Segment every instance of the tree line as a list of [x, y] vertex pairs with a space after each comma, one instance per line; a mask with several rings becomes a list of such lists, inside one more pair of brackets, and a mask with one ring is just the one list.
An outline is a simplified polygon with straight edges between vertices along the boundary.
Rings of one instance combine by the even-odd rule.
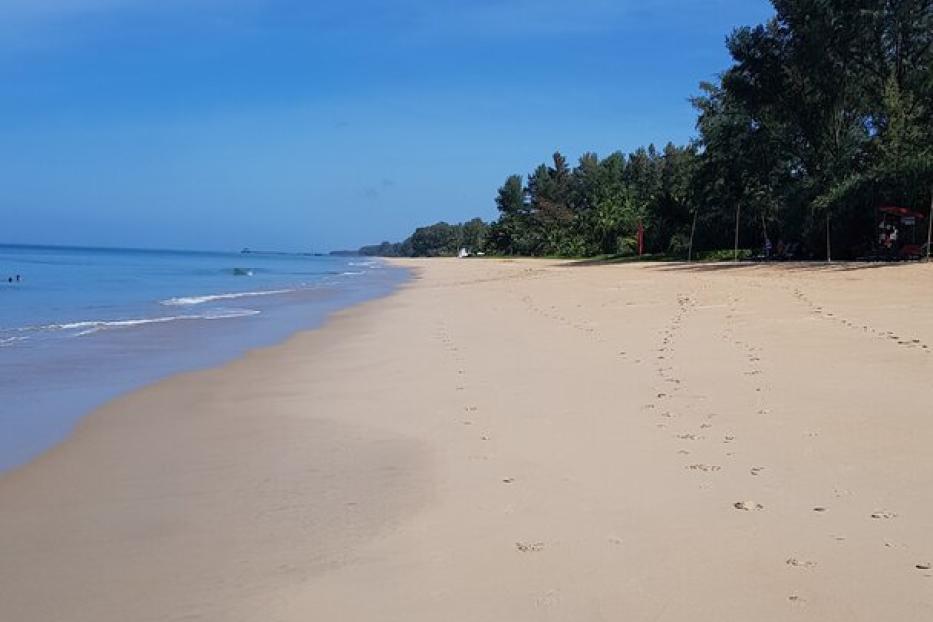
[[933, 0], [772, 0], [776, 14], [764, 24], [736, 29], [725, 41], [733, 63], [715, 82], [700, 83], [700, 93], [690, 99], [697, 113], [696, 138], [686, 145], [646, 146], [628, 154], [617, 152], [602, 158], [593, 153], [583, 154], [573, 167], [559, 151], [526, 176], [510, 175], [494, 197], [500, 217], [489, 225], [477, 219], [458, 225], [440, 223], [419, 229], [405, 242], [362, 248], [367, 254], [414, 256], [453, 255], [462, 247], [505, 255], [560, 256], [630, 255], [637, 252], [640, 231], [645, 252], [681, 258], [719, 249], [760, 248], [768, 241], [794, 243], [802, 257], [859, 257], [877, 246], [878, 207], [893, 204], [927, 214], [933, 205]]
[[359, 249], [358, 254], [366, 256], [397, 257], [432, 257], [457, 255], [461, 248], [466, 248], [474, 252], [481, 252], [486, 248], [489, 225], [478, 217], [464, 223], [452, 224], [441, 222], [428, 226], [419, 228], [405, 241], [394, 243], [385, 241], [380, 244], [365, 246]]

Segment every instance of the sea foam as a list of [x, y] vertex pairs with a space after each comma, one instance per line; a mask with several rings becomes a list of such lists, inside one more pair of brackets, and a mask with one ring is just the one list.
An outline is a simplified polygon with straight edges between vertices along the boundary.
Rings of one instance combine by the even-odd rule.
[[297, 290], [291, 289], [280, 289], [278, 290], [270, 290], [228, 293], [183, 297], [176, 297], [160, 301], [160, 304], [167, 306], [182, 306], [197, 305], [220, 300], [227, 300], [248, 297], [252, 297], [287, 294]]
[[[75, 337], [90, 334], [110, 328], [126, 328], [151, 324], [159, 324], [178, 321], [193, 320], [213, 320], [237, 318], [258, 315], [261, 311], [250, 309], [217, 309], [201, 314], [188, 314], [112, 320], [91, 320], [21, 327], [14, 330], [24, 333], [31, 333], [75, 331]], [[0, 345], [11, 345], [16, 342], [27, 338], [23, 336], [0, 339]]]

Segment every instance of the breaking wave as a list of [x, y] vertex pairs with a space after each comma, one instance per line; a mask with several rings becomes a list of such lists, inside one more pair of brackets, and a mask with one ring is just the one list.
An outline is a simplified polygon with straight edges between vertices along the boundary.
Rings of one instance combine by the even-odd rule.
[[112, 328], [124, 328], [189, 320], [215, 320], [254, 316], [261, 312], [257, 310], [247, 309], [220, 309], [201, 314], [187, 314], [167, 316], [110, 320], [92, 320], [21, 327], [15, 330], [26, 335], [7, 337], [0, 337], [0, 347], [8, 345], [26, 339], [28, 334], [56, 332], [74, 332], [74, 336], [81, 336]]
[[297, 290], [292, 289], [282, 289], [278, 290], [271, 290], [229, 293], [184, 297], [176, 297], [161, 301], [160, 304], [167, 306], [182, 306], [197, 305], [220, 300], [226, 300], [250, 297], [287, 294]]

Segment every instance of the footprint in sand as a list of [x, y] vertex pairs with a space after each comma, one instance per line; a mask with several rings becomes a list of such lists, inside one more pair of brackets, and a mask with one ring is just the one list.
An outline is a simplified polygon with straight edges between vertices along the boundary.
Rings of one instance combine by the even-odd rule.
[[787, 559], [785, 563], [789, 566], [801, 568], [814, 568], [817, 564], [816, 562], [804, 560], [799, 560], [793, 557]]
[[765, 508], [762, 504], [752, 501], [740, 501], [734, 503], [733, 506], [736, 510], [747, 511], [759, 511]]
[[690, 470], [706, 472], [716, 472], [720, 471], [723, 467], [716, 465], [694, 464], [692, 465], [685, 466], [685, 469]]
[[515, 543], [516, 548], [518, 551], [523, 553], [536, 552], [543, 550], [546, 545], [542, 542], [527, 543], [519, 541]]
[[753, 476], [758, 476], [763, 469], [764, 471], [764, 467], [752, 467], [750, 470], [750, 474]]
[[502, 482], [506, 484], [511, 484], [515, 482], [515, 479], [510, 477], [511, 478], [506, 478], [502, 479]]
[[535, 608], [544, 608], [544, 609], [558, 606], [561, 601], [561, 594], [559, 590], [551, 590], [544, 594], [536, 597], [534, 602]]
[[870, 515], [872, 519], [892, 519], [897, 517], [896, 513], [885, 511], [878, 511], [874, 512]]

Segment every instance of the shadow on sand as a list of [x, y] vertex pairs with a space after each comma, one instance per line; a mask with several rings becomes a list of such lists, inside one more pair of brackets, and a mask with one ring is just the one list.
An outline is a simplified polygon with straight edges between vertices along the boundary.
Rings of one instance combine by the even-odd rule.
[[633, 261], [593, 260], [580, 260], [561, 264], [561, 267], [572, 268], [619, 265], [643, 265], [645, 269], [666, 272], [685, 272], [708, 273], [732, 271], [746, 273], [778, 269], [795, 272], [846, 272], [885, 269], [893, 270], [926, 263], [922, 261], [896, 262], [871, 262], [841, 261], [829, 263], [821, 261], [771, 262], [696, 262], [652, 261], [643, 262]]

